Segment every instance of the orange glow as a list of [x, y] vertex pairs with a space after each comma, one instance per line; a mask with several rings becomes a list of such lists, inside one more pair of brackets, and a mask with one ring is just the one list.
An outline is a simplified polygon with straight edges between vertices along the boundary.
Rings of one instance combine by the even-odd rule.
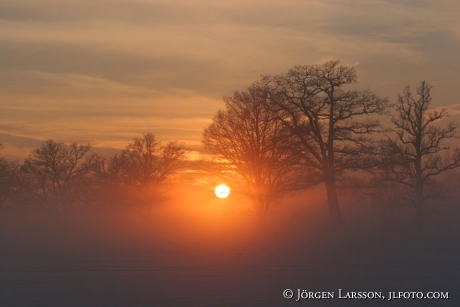
[[228, 197], [230, 193], [230, 189], [227, 185], [223, 184], [219, 185], [215, 188], [215, 195], [219, 198], [226, 198]]

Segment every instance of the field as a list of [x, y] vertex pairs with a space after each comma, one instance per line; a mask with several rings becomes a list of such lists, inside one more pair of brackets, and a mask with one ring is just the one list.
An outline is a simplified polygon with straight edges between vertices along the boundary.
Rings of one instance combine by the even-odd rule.
[[[170, 196], [149, 206], [81, 210], [64, 217], [31, 210], [2, 212], [0, 219], [0, 305], [12, 307], [35, 306], [312, 306], [458, 306], [460, 299], [460, 234], [457, 213], [453, 214], [454, 203], [441, 203], [438, 213], [430, 216], [430, 223], [421, 235], [411, 224], [410, 211], [401, 213], [399, 224], [391, 225], [371, 213], [371, 208], [349, 200], [342, 201], [347, 223], [343, 230], [336, 230], [328, 226], [325, 202], [319, 189], [291, 197], [274, 209], [263, 223], [256, 219], [249, 205], [237, 197], [219, 200], [205, 193], [191, 193], [185, 189], [178, 189]], [[449, 299], [432, 300], [404, 299], [387, 300], [389, 291], [449, 292]], [[338, 299], [339, 289], [344, 292], [382, 292], [386, 300]], [[298, 299], [298, 290], [334, 292], [334, 299]], [[290, 301], [282, 297], [284, 289], [292, 289], [295, 295]]]

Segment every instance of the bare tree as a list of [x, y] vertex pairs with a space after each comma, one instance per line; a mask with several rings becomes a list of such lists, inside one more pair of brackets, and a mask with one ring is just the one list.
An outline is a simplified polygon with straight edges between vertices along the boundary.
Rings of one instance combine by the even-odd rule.
[[[0, 206], [5, 203], [6, 200], [10, 198], [14, 194], [17, 189], [17, 175], [18, 167], [17, 163], [11, 162], [4, 158], [5, 157], [0, 156]], [[0, 144], [0, 149], [2, 148], [2, 144]]]
[[90, 145], [82, 145], [75, 143], [68, 145], [61, 142], [56, 142], [51, 139], [41, 144], [40, 148], [33, 150], [25, 161], [22, 169], [28, 178], [25, 182], [29, 184], [29, 192], [40, 199], [45, 206], [49, 208], [56, 207], [60, 211], [66, 211], [75, 201], [81, 194], [82, 182], [84, 175], [88, 172], [83, 159], [90, 149]]
[[155, 187], [167, 179], [177, 170], [181, 167], [181, 163], [188, 150], [185, 145], [177, 142], [170, 142], [165, 146], [161, 146], [161, 143], [157, 141], [154, 135], [150, 133], [145, 133], [142, 138], [134, 138], [132, 143], [128, 144], [122, 153], [122, 157], [125, 161], [123, 171], [126, 184], [143, 188], [148, 189]]
[[265, 76], [258, 84], [270, 94], [266, 105], [290, 131], [297, 139], [296, 152], [302, 155], [306, 165], [315, 169], [321, 173], [326, 186], [329, 212], [334, 224], [341, 224], [341, 213], [338, 202], [336, 182], [337, 176], [346, 170], [369, 167], [367, 155], [373, 147], [368, 135], [380, 127], [379, 121], [369, 115], [383, 113], [389, 104], [386, 98], [380, 98], [368, 90], [360, 91], [342, 89], [346, 85], [355, 83], [357, 78], [355, 68], [351, 66], [340, 65], [339, 61], [330, 61], [320, 65], [295, 66], [285, 74], [274, 76]]
[[393, 126], [390, 130], [393, 134], [388, 136], [382, 144], [382, 155], [383, 175], [385, 179], [398, 182], [409, 187], [414, 191], [417, 222], [418, 227], [423, 227], [424, 221], [424, 208], [426, 188], [432, 183], [433, 177], [452, 169], [460, 167], [460, 148], [454, 151], [453, 155], [449, 154], [450, 146], [446, 145], [448, 139], [456, 137], [456, 126], [452, 122], [443, 128], [434, 125], [447, 116], [447, 109], [430, 110], [430, 103], [432, 99], [430, 91], [432, 86], [422, 80], [417, 88], [415, 98], [409, 86], [405, 88], [403, 94], [398, 95], [397, 114], [392, 120]]
[[185, 145], [177, 142], [170, 142], [164, 146], [150, 133], [145, 133], [142, 138], [133, 138], [133, 142], [129, 143], [122, 152], [109, 156], [102, 156], [98, 154], [94, 154], [88, 158], [86, 162], [88, 166], [90, 179], [92, 184], [91, 191], [91, 200], [102, 201], [107, 205], [131, 203], [135, 201], [151, 200], [151, 192], [157, 193], [162, 183], [169, 181], [176, 171], [180, 169], [184, 165], [183, 160], [188, 150]]
[[212, 122], [203, 132], [203, 144], [210, 153], [220, 158], [221, 175], [226, 175], [227, 179], [236, 178], [244, 184], [244, 189], [253, 200], [256, 209], [260, 216], [264, 216], [274, 202], [285, 193], [303, 186], [307, 179], [314, 180], [305, 173], [305, 169], [301, 170], [296, 156], [290, 154], [289, 149], [293, 140], [292, 136], [282, 123], [278, 121], [274, 115], [263, 106], [267, 94], [254, 85], [243, 92], [235, 92], [233, 96], [224, 98], [226, 109], [218, 111]]
[[115, 154], [111, 156], [102, 156], [98, 154], [94, 154], [88, 158], [87, 163], [89, 164], [91, 173], [94, 180], [112, 188], [115, 188], [123, 184], [123, 169], [126, 168], [124, 159], [119, 154]]

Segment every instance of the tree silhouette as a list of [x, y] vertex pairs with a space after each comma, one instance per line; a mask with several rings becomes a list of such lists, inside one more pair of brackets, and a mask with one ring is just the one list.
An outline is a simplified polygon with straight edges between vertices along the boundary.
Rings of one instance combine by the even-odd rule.
[[40, 148], [33, 150], [25, 161], [22, 170], [27, 178], [24, 182], [27, 184], [28, 191], [41, 200], [44, 205], [49, 208], [56, 208], [62, 212], [68, 210], [78, 197], [82, 195], [83, 179], [88, 170], [84, 162], [84, 158], [90, 149], [90, 145], [82, 145], [75, 143], [67, 145], [65, 143], [49, 140], [41, 144]]
[[373, 147], [368, 134], [375, 131], [380, 127], [378, 120], [372, 118], [368, 115], [377, 114], [382, 114], [388, 105], [388, 100], [380, 98], [368, 90], [362, 91], [343, 90], [343, 86], [355, 83], [357, 78], [355, 68], [351, 66], [340, 65], [339, 61], [330, 61], [320, 65], [295, 66], [285, 74], [274, 76], [266, 76], [258, 83], [269, 95], [266, 105], [289, 130], [297, 139], [295, 151], [303, 156], [304, 163], [320, 172], [326, 185], [329, 212], [334, 224], [340, 224], [342, 219], [338, 201], [336, 184], [337, 176], [346, 170], [369, 167], [367, 155]]
[[383, 177], [387, 180], [395, 181], [411, 188], [415, 195], [415, 201], [417, 225], [423, 228], [424, 216], [425, 191], [427, 186], [433, 183], [433, 177], [452, 169], [460, 167], [460, 151], [458, 147], [451, 156], [447, 155], [450, 148], [445, 142], [456, 136], [456, 126], [452, 122], [443, 128], [434, 125], [447, 116], [447, 109], [430, 110], [430, 103], [432, 99], [430, 91], [432, 86], [422, 80], [417, 88], [415, 98], [409, 86], [404, 89], [403, 94], [398, 95], [397, 116], [392, 119], [393, 127], [389, 130], [392, 132], [382, 144]]
[[176, 142], [170, 142], [165, 146], [161, 146], [161, 142], [156, 141], [155, 135], [149, 133], [145, 133], [142, 138], [133, 138], [133, 142], [129, 143], [124, 151], [122, 151], [123, 167], [123, 171], [125, 183], [133, 187], [139, 187], [145, 190], [153, 188], [167, 179], [178, 169], [181, 167], [181, 162], [188, 151], [184, 144]]
[[[14, 194], [17, 189], [18, 182], [17, 177], [18, 166], [15, 162], [10, 162], [4, 158], [5, 157], [0, 156], [0, 206], [5, 203], [6, 200], [10, 198]], [[0, 149], [2, 149], [2, 144], [0, 144]]]
[[[220, 157], [221, 175], [225, 176], [227, 180], [236, 178], [243, 183], [246, 194], [251, 197], [258, 213], [262, 217], [266, 214], [273, 202], [287, 192], [303, 186], [307, 182], [308, 175], [298, 162], [297, 157], [290, 154], [289, 149], [294, 140], [292, 135], [276, 118], [273, 113], [264, 107], [264, 103], [267, 97], [266, 92], [260, 91], [259, 87], [253, 86], [242, 92], [236, 91], [233, 96], [224, 98], [225, 110], [218, 111], [214, 117], [212, 123], [203, 131], [203, 143], [206, 149], [212, 154]], [[313, 181], [312, 177], [308, 178]]]

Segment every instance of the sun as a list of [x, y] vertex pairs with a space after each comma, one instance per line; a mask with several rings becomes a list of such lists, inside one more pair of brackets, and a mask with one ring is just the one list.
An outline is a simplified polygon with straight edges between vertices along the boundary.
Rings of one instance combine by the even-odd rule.
[[219, 184], [215, 189], [215, 195], [219, 198], [226, 198], [228, 197], [230, 193], [230, 189], [227, 185], [223, 184]]

